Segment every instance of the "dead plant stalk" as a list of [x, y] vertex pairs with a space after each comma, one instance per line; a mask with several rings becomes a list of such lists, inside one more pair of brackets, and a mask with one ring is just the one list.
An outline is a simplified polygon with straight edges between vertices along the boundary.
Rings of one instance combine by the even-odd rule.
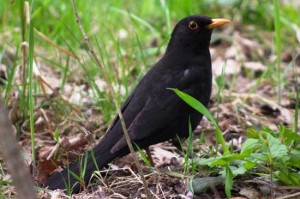
[[134, 157], [134, 161], [140, 175], [145, 189], [145, 193], [148, 199], [152, 198], [151, 197], [150, 192], [141, 167], [135, 154], [135, 152], [130, 139], [121, 110], [117, 100], [116, 93], [115, 93], [109, 78], [106, 68], [102, 65], [95, 52], [85, 31], [82, 25], [82, 21], [78, 14], [76, 5], [74, 0], [71, 0], [75, 15], [76, 21], [84, 37], [85, 41], [85, 42], [90, 53], [97, 65], [102, 71], [110, 93], [116, 108], [121, 124], [124, 135], [125, 138], [130, 151]]

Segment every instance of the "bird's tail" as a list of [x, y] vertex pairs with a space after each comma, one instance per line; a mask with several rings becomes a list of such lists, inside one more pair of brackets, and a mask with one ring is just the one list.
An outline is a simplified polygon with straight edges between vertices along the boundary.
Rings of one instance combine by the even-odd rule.
[[[80, 190], [82, 184], [87, 184], [89, 181], [92, 175], [95, 170], [103, 168], [105, 166], [115, 158], [118, 156], [125, 155], [122, 153], [111, 153], [110, 150], [112, 146], [109, 146], [115, 143], [109, 142], [105, 142], [104, 140], [98, 144], [92, 151], [88, 152], [87, 159], [85, 159], [84, 155], [81, 159], [73, 163], [67, 168], [60, 172], [55, 173], [50, 176], [49, 180], [45, 183], [44, 187], [52, 190], [57, 189], [68, 189], [72, 191], [72, 193], [78, 193]], [[79, 176], [84, 176], [79, 178], [85, 180], [80, 184], [78, 180], [74, 175]]]

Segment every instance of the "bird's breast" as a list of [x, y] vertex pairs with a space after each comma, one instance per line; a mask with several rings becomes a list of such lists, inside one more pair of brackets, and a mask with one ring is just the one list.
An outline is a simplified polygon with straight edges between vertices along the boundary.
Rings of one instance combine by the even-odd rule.
[[210, 65], [205, 67], [201, 66], [194, 66], [188, 67], [183, 71], [180, 82], [183, 84], [178, 87], [182, 87], [182, 90], [189, 94], [198, 100], [205, 104], [207, 104], [209, 100], [211, 94], [212, 84], [212, 74]]

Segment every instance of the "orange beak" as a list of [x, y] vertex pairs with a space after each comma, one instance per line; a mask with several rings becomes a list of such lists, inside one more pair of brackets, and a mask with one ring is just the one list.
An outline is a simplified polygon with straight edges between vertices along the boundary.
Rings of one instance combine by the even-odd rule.
[[230, 23], [230, 20], [221, 18], [220, 19], [218, 18], [216, 19], [212, 19], [212, 23], [206, 26], [207, 29], [210, 29], [220, 26]]

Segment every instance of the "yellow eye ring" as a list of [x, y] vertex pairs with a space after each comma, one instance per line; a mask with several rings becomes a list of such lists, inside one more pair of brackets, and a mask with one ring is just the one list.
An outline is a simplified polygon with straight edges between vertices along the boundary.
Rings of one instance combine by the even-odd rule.
[[193, 21], [190, 21], [188, 25], [189, 29], [194, 30], [198, 29], [198, 27], [199, 27], [197, 22]]

